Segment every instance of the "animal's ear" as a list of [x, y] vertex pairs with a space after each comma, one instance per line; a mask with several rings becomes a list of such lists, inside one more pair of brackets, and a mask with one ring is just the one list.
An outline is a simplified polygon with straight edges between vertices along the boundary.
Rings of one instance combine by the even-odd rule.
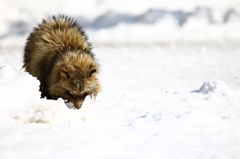
[[66, 78], [70, 78], [70, 76], [68, 72], [64, 70], [61, 70], [60, 72], [60, 76], [63, 78], [68, 79]]
[[89, 73], [89, 77], [88, 75], [89, 79], [93, 74], [97, 72], [97, 70], [96, 69], [92, 69]]

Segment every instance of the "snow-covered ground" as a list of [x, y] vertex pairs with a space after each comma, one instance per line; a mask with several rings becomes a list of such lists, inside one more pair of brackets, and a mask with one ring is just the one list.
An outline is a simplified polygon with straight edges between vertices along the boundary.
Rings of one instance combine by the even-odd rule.
[[239, 41], [240, 37], [240, 0], [221, 0], [221, 3], [217, 0], [168, 0], [168, 2], [156, 0], [143, 0], [140, 2], [137, 0], [90, 0], [86, 1], [80, 0], [39, 0], [35, 1], [23, 0], [20, 1], [16, 0], [0, 0], [0, 47], [21, 47], [24, 43], [26, 38], [29, 33], [42, 19], [52, 15], [65, 14], [74, 17], [86, 30], [94, 43], [100, 45], [113, 45], [154, 44], [162, 44], [174, 42], [184, 42], [188, 41], [195, 42], [212, 42]]
[[240, 90], [240, 68], [239, 64], [240, 56], [240, 47], [219, 47], [196, 46], [192, 47], [180, 46], [168, 47], [150, 46], [148, 47], [100, 47], [94, 49], [101, 66], [102, 71], [100, 77], [103, 87], [103, 91], [95, 102], [87, 99], [80, 110], [68, 109], [62, 100], [54, 101], [39, 99], [40, 93], [38, 91], [39, 83], [35, 78], [20, 70], [21, 59], [19, 55], [22, 50], [4, 50], [2, 58], [3, 63], [7, 62], [13, 65], [3, 65], [0, 70], [0, 159], [26, 158], [40, 158], [116, 158], [190, 158], [238, 158], [240, 154]]
[[[1, 1], [0, 12], [5, 13], [0, 15], [0, 159], [50, 159], [83, 158], [120, 159], [124, 158], [137, 159], [153, 158], [180, 159], [231, 159], [240, 157], [240, 48], [239, 44], [240, 36], [239, 1], [231, 0], [221, 2], [212, 0], [204, 1], [197, 1], [183, 0], [181, 4], [176, 0], [165, 2], [143, 0], [141, 4], [135, 5], [140, 2], [135, 0], [127, 1], [95, 0], [83, 1], [24, 1], [11, 0], [7, 1]], [[34, 26], [44, 17], [61, 13], [71, 15], [84, 25], [94, 46], [94, 51], [101, 66], [100, 80], [103, 86], [103, 90], [94, 102], [88, 97], [80, 110], [68, 109], [63, 100], [56, 101], [52, 100], [40, 99], [39, 84], [38, 80], [21, 69], [24, 44], [27, 36]], [[188, 18], [182, 22], [181, 18]], [[227, 13], [231, 16], [226, 18]], [[209, 21], [211, 11], [212, 17]]]

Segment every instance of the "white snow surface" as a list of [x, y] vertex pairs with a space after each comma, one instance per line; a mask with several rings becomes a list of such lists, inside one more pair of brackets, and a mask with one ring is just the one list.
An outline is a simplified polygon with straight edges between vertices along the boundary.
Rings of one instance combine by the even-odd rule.
[[240, 73], [239, 59], [240, 49], [237, 45], [232, 47], [210, 46], [189, 46], [149, 46], [95, 47], [94, 51], [101, 65], [100, 79], [103, 86], [103, 90], [94, 102], [87, 98], [81, 110], [70, 109], [65, 105], [63, 100], [52, 100], [40, 99], [39, 84], [38, 80], [21, 69], [21, 58], [15, 59], [22, 50], [18, 49], [5, 49], [1, 51], [2, 59], [0, 73], [0, 159], [23, 159], [54, 158], [62, 159], [69, 158], [101, 158], [106, 159], [119, 158], [156, 158], [183, 159], [238, 158], [240, 154], [240, 90]]
[[[220, 2], [216, 0], [174, 0], [164, 1], [154, 0], [150, 2], [146, 0], [139, 1], [135, 0], [90, 0], [86, 1], [68, 0], [35, 1], [21, 0], [10, 0], [6, 1], [0, 0], [0, 98], [0, 159], [79, 159], [146, 159], [229, 159], [240, 158], [240, 48], [239, 44], [240, 36], [240, 0], [224, 0]], [[87, 97], [80, 110], [68, 108], [62, 99], [54, 100], [40, 99], [39, 81], [30, 75], [22, 69], [23, 51], [27, 36], [42, 18], [58, 14], [65, 14], [76, 18], [85, 28], [93, 47], [93, 51], [100, 64], [101, 71], [99, 77], [103, 89], [94, 101]], [[188, 21], [181, 21], [186, 17]]]

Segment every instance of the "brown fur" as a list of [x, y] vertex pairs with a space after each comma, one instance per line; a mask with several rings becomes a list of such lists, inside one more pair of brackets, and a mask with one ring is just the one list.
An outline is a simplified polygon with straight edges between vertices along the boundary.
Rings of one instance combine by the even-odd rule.
[[61, 16], [57, 17], [53, 16], [47, 20], [43, 20], [42, 24], [38, 25], [29, 36], [24, 51], [24, 63], [23, 67], [32, 75], [38, 78], [41, 84], [40, 86], [41, 98], [46, 97], [49, 99], [56, 99], [60, 97], [73, 103], [76, 108], [80, 108], [86, 96], [96, 97], [101, 88], [97, 78], [99, 71], [99, 66], [95, 59], [94, 55], [92, 52], [90, 44], [85, 33], [77, 23], [72, 19], [65, 16]]

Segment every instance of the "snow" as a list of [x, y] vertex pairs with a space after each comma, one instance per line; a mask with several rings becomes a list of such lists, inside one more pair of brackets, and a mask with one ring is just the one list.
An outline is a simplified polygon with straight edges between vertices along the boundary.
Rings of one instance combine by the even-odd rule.
[[[215, 0], [205, 1], [196, 1], [184, 0], [184, 4], [173, 0], [168, 2], [144, 1], [137, 7], [133, 7], [137, 1], [127, 1], [94, 0], [81, 2], [84, 7], [80, 6], [80, 1], [37, 1], [31, 2], [10, 0], [0, 5], [0, 11], [9, 14], [1, 14], [0, 39], [0, 159], [26, 159], [55, 158], [59, 159], [72, 158], [100, 158], [105, 159], [120, 158], [129, 158], [133, 159], [150, 158], [187, 159], [240, 158], [240, 73], [239, 20], [238, 9], [239, 1], [232, 0], [220, 2]], [[101, 72], [99, 78], [103, 87], [103, 91], [98, 96], [95, 101], [87, 98], [80, 110], [69, 109], [62, 99], [54, 100], [40, 99], [39, 81], [30, 75], [22, 69], [23, 48], [28, 34], [39, 21], [50, 14], [58, 14], [63, 12], [72, 16], [85, 23], [84, 24], [90, 39], [94, 46], [93, 50], [101, 66]], [[222, 22], [230, 9], [234, 10], [226, 22]], [[179, 23], [181, 18], [189, 18], [181, 27]], [[215, 23], [211, 24], [210, 12]], [[195, 13], [189, 17], [184, 13]], [[100, 18], [107, 23], [101, 23]]]
[[219, 93], [217, 94], [225, 95], [232, 94], [232, 90], [230, 89], [229, 88], [224, 82], [220, 81], [213, 80], [209, 80], [203, 83], [203, 84], [197, 92], [199, 93], [208, 94], [210, 92]]
[[[206, 49], [196, 46], [189, 49], [184, 46], [172, 46], [162, 47], [158, 46], [138, 47], [129, 47], [98, 47], [94, 49], [101, 64], [101, 72], [100, 79], [103, 85], [103, 91], [94, 102], [88, 98], [80, 110], [68, 109], [63, 100], [56, 101], [52, 100], [40, 99], [39, 82], [29, 74], [8, 64], [2, 66], [0, 70], [0, 94], [1, 98], [0, 105], [0, 124], [1, 128], [0, 135], [0, 158], [77, 158], [81, 157], [86, 158], [206, 158], [230, 158], [239, 156], [240, 110], [239, 103], [240, 97], [238, 72], [240, 68], [235, 57], [240, 51], [232, 52], [228, 48], [220, 50], [213, 47]], [[219, 80], [206, 80], [215, 76]], [[225, 52], [231, 53], [233, 56], [226, 55], [228, 60], [225, 56]], [[216, 73], [211, 75], [210, 69]], [[227, 80], [227, 84], [220, 80]], [[229, 83], [233, 88], [228, 87]], [[231, 70], [234, 65], [235, 69]]]
[[139, 3], [135, 0], [128, 1], [94, 0], [84, 1], [68, 0], [67, 2], [63, 0], [53, 0], [49, 2], [46, 0], [31, 2], [27, 0], [18, 1], [14, 0], [10, 0], [3, 3], [0, 7], [0, 12], [2, 16], [0, 16], [0, 47], [22, 47], [27, 36], [35, 26], [45, 18], [52, 15], [66, 14], [75, 18], [85, 28], [91, 39], [97, 45], [128, 45], [139, 44], [143, 45], [168, 43], [173, 42], [215, 42], [236, 41], [240, 39], [239, 26], [240, 28], [240, 1], [236, 0], [224, 0], [220, 3], [215, 0], [204, 1], [196, 0], [182, 0], [180, 4], [178, 0], [171, 0], [167, 3], [156, 0], [150, 1], [144, 0]]

